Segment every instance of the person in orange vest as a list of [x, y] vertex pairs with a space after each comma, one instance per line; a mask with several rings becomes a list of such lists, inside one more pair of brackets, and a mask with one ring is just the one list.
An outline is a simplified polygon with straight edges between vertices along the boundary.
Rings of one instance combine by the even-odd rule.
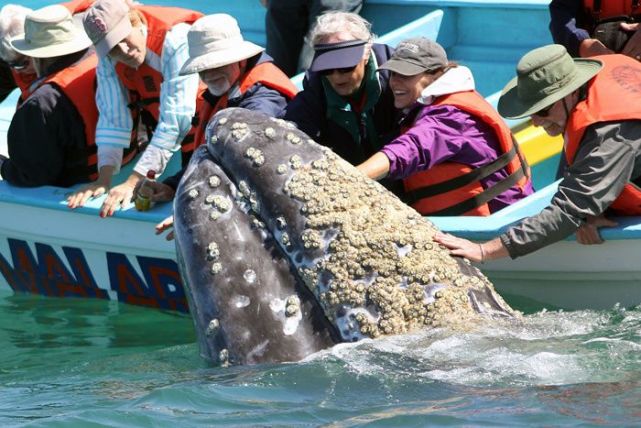
[[549, 5], [550, 17], [550, 31], [554, 42], [565, 46], [569, 53], [573, 56], [587, 57], [615, 53], [622, 53], [638, 60], [641, 59], [641, 28], [638, 22], [641, 17], [641, 4], [636, 0], [552, 0]]
[[[205, 143], [205, 132], [210, 119], [219, 111], [227, 107], [239, 107], [262, 112], [276, 118], [296, 94], [298, 90], [288, 77], [275, 65], [270, 57], [264, 53], [264, 48], [243, 39], [239, 26], [234, 18], [226, 14], [213, 14], [201, 18], [194, 23], [188, 34], [189, 46], [189, 58], [182, 68], [181, 74], [197, 74], [208, 89], [198, 96], [196, 116], [194, 118], [195, 138], [193, 146], [185, 149], [192, 151], [196, 147]], [[150, 199], [155, 202], [163, 202], [172, 200], [183, 172], [182, 171], [162, 182], [153, 182], [149, 185], [154, 189]], [[169, 217], [157, 226], [157, 234], [169, 229], [173, 223], [173, 218]], [[168, 240], [173, 237], [169, 233]]]
[[[201, 13], [181, 8], [133, 5], [125, 0], [97, 0], [86, 12], [83, 19], [85, 31], [94, 44], [99, 59], [96, 102], [100, 114], [96, 132], [99, 179], [75, 192], [68, 199], [69, 208], [81, 207], [88, 199], [108, 192], [100, 210], [101, 217], [109, 216], [131, 202], [135, 185], [152, 169], [160, 176], [173, 154], [182, 144], [194, 136], [188, 135], [195, 110], [198, 82], [197, 76], [180, 76], [179, 72], [188, 57], [187, 48], [187, 33], [192, 23], [201, 17]], [[111, 187], [112, 176], [119, 171], [121, 166], [139, 151], [143, 152], [132, 173], [124, 183]]]
[[[0, 103], [16, 88], [20, 88], [21, 92], [21, 100], [26, 98], [29, 85], [36, 79], [36, 74], [31, 61], [29, 57], [21, 55], [12, 49], [10, 45], [10, 39], [15, 36], [24, 32], [24, 23], [26, 15], [33, 10], [14, 4], [6, 4], [0, 11]], [[80, 13], [87, 9], [94, 0], [74, 0], [61, 4], [65, 7], [73, 14]]]
[[387, 62], [380, 66], [378, 70], [389, 70], [391, 74], [389, 83], [394, 95], [395, 107], [406, 113], [401, 123], [402, 134], [381, 149], [357, 168], [373, 179], [389, 178], [403, 180], [405, 201], [423, 215], [489, 215], [525, 197], [533, 192], [528, 168], [521, 156], [508, 127], [499, 115], [474, 88], [474, 81], [470, 69], [449, 62], [445, 51], [438, 43], [422, 37], [402, 41]]
[[17, 52], [11, 47], [10, 40], [17, 35], [24, 33], [24, 26], [25, 18], [32, 10], [16, 4], [8, 4], [0, 8], [0, 102], [6, 98], [15, 88], [19, 87], [22, 93], [22, 98], [26, 98], [25, 95], [29, 85], [36, 79], [36, 73], [30, 58]]
[[638, 94], [641, 83], [641, 63], [627, 56], [619, 54], [604, 55], [588, 59], [573, 59], [562, 45], [548, 45], [529, 52], [517, 64], [517, 77], [507, 84], [498, 103], [498, 111], [506, 118], [530, 117], [534, 125], [543, 127], [550, 136], [565, 135], [564, 154], [569, 166], [549, 206], [536, 215], [525, 219], [494, 240], [482, 243], [475, 243], [446, 234], [438, 234], [434, 239], [451, 249], [452, 254], [466, 257], [473, 261], [484, 261], [509, 256], [513, 258], [525, 255], [565, 238], [576, 232], [577, 242], [584, 244], [597, 244], [602, 242], [598, 227], [617, 225], [605, 217], [605, 213], [641, 216], [641, 130], [641, 99]]
[[91, 42], [82, 29], [76, 26], [68, 9], [57, 4], [31, 12], [25, 19], [25, 33], [10, 40], [12, 49], [21, 55], [31, 58], [37, 74], [37, 80], [30, 85], [26, 99], [18, 106], [10, 124], [7, 135], [8, 158], [0, 157], [0, 176], [12, 185], [27, 187], [50, 185], [67, 187], [77, 183], [93, 180], [97, 177], [95, 159], [95, 127], [97, 122], [98, 112], [92, 98], [86, 95], [94, 92], [97, 59], [91, 47]]

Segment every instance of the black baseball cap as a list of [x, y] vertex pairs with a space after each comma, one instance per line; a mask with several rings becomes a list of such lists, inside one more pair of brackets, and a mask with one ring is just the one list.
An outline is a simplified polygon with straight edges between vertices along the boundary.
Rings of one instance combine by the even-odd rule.
[[341, 42], [324, 44], [318, 44], [314, 45], [315, 54], [310, 67], [310, 71], [317, 72], [334, 69], [355, 67], [361, 61], [367, 41], [360, 40], [342, 41]]

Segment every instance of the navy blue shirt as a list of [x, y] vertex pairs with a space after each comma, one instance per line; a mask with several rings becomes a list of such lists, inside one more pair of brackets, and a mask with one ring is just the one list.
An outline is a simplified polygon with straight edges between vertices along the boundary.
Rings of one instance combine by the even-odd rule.
[[[69, 98], [54, 84], [47, 83], [37, 88], [17, 109], [13, 117], [7, 133], [7, 142], [9, 158], [2, 165], [0, 173], [3, 179], [14, 186], [31, 187], [50, 185], [65, 187], [89, 180], [87, 166], [89, 156], [82, 117]], [[48, 69], [46, 75], [50, 75], [80, 60], [90, 53], [86, 50], [79, 53], [64, 56]]]
[[587, 18], [582, 0], [552, 0], [549, 6], [551, 20], [549, 26], [552, 37], [555, 43], [565, 46], [569, 54], [574, 57], [579, 57], [579, 46], [582, 41], [589, 38], [591, 29], [587, 22]]

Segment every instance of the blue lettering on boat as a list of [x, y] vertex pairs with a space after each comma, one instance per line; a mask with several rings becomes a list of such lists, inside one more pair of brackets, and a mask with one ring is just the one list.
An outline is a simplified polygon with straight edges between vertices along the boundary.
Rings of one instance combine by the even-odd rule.
[[145, 280], [138, 275], [125, 254], [108, 252], [107, 259], [111, 288], [118, 293], [118, 299], [123, 302], [140, 305], [187, 312], [188, 311], [186, 298], [176, 263], [172, 260], [146, 257], [140, 256], [136, 257]]
[[[64, 297], [88, 297], [110, 299], [109, 290], [99, 287], [91, 267], [81, 249], [64, 246], [60, 247], [66, 260], [66, 264], [52, 246], [35, 242], [35, 256], [27, 241], [7, 238], [11, 259], [11, 263], [0, 252], [0, 272], [11, 288], [16, 292], [25, 292], [47, 296]], [[118, 301], [139, 305], [185, 312], [189, 310], [176, 263], [172, 260], [140, 256], [136, 257], [142, 277], [138, 273], [125, 254], [108, 252], [106, 258], [109, 287], [116, 294]], [[98, 278], [106, 281], [108, 278]]]

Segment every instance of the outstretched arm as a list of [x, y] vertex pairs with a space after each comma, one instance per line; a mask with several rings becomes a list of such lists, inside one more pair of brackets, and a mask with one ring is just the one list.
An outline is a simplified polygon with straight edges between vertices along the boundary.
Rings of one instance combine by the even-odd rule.
[[474, 262], [482, 262], [503, 258], [509, 256], [507, 249], [498, 237], [494, 239], [483, 243], [477, 243], [445, 233], [437, 232], [434, 237], [435, 241], [443, 245], [449, 249], [451, 255], [464, 257]]
[[356, 167], [357, 169], [370, 178], [375, 180], [379, 180], [386, 177], [388, 175], [390, 168], [390, 162], [388, 158], [385, 154], [381, 152], [377, 152], [367, 160]]

